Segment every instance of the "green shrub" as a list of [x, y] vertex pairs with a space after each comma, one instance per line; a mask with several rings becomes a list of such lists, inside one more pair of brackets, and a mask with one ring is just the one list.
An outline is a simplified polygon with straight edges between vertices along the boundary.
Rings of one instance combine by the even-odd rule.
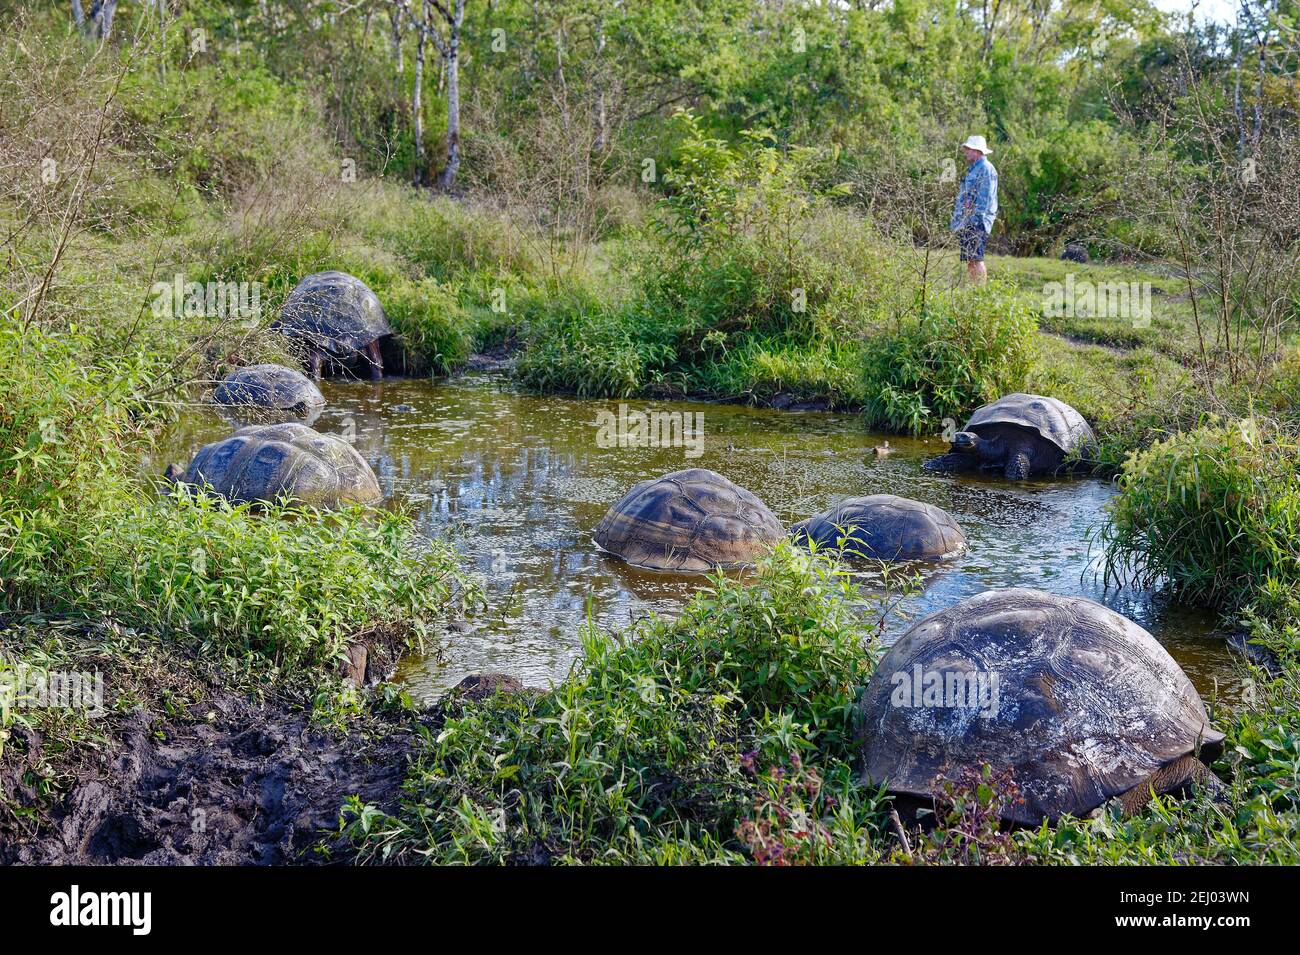
[[93, 508], [96, 497], [120, 492], [131, 449], [138, 446], [153, 412], [148, 405], [132, 399], [149, 367], [147, 356], [124, 356], [120, 362], [94, 352], [100, 340], [74, 326], [64, 331], [44, 331], [36, 326], [25, 330], [7, 315], [0, 321], [0, 360], [6, 372], [0, 379], [0, 510], [6, 513], [26, 512], [27, 527], [35, 528], [75, 518]]
[[649, 382], [651, 369], [665, 366], [674, 352], [665, 342], [652, 340], [653, 326], [638, 322], [629, 309], [608, 309], [582, 288], [558, 292], [553, 299], [534, 299], [525, 320], [526, 346], [516, 362], [515, 373], [522, 383], [538, 390], [569, 392], [586, 397], [627, 397], [641, 392]]
[[457, 594], [456, 559], [450, 547], [439, 543], [418, 547], [403, 516], [357, 509], [325, 513], [291, 506], [271, 506], [255, 511], [181, 489], [176, 495], [112, 510], [94, 521], [63, 528], [60, 538], [44, 540], [40, 552], [20, 540], [7, 574], [15, 608], [91, 616], [104, 615], [128, 626], [195, 636], [222, 652], [259, 654], [286, 668], [320, 666], [338, 657], [349, 637], [364, 630], [388, 629], [419, 635], [422, 625], [442, 613]]
[[863, 278], [880, 262], [859, 218], [835, 212], [829, 201], [844, 191], [816, 186], [830, 155], [817, 149], [779, 149], [768, 133], [748, 132], [739, 146], [708, 137], [694, 116], [680, 114], [684, 136], [675, 165], [665, 176], [666, 194], [660, 201], [656, 220], [619, 264], [629, 277], [630, 288], [612, 302], [606, 294], [589, 291], [560, 308], [545, 311], [528, 325], [526, 349], [518, 367], [523, 380], [532, 386], [596, 396], [626, 396], [652, 388], [677, 390], [716, 397], [762, 399], [785, 389], [842, 406], [859, 402], [857, 337], [879, 292]]
[[976, 407], [1011, 392], [1024, 390], [1034, 357], [1035, 313], [1011, 286], [993, 281], [980, 288], [934, 293], [914, 317], [904, 318], [900, 327], [879, 332], [866, 341], [864, 380], [867, 418], [872, 425], [913, 433], [936, 429], [944, 417], [960, 421]]
[[1300, 533], [1300, 484], [1293, 462], [1295, 448], [1249, 418], [1232, 424], [1211, 424], [1169, 438], [1128, 456], [1119, 479], [1120, 492], [1111, 503], [1101, 537], [1107, 551], [1107, 579], [1134, 575], [1139, 584], [1149, 586], [1167, 578], [1184, 601], [1233, 608], [1249, 603], [1266, 587], [1290, 587], [1300, 580], [1300, 556], [1295, 543]]
[[475, 338], [471, 320], [459, 302], [456, 287], [431, 279], [417, 281], [403, 280], [383, 288], [383, 304], [404, 354], [407, 374], [447, 374], [472, 353]]

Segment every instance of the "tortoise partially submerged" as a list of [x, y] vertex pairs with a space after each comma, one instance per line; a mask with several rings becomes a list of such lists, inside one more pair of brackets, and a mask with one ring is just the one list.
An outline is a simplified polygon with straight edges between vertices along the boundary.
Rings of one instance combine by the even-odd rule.
[[597, 546], [633, 565], [651, 569], [684, 572], [705, 572], [716, 568], [733, 569], [751, 565], [757, 555], [785, 536], [780, 521], [755, 495], [711, 470], [693, 467], [638, 484], [606, 513], [593, 534]]
[[383, 363], [378, 340], [393, 333], [376, 294], [360, 279], [340, 271], [326, 271], [306, 276], [288, 296], [280, 316], [272, 326], [286, 336], [304, 341], [309, 347], [309, 373], [313, 379], [319, 379], [324, 361], [328, 356], [345, 359], [357, 353], [362, 354], [368, 363], [371, 377], [376, 380], [383, 378]]
[[299, 371], [276, 364], [259, 364], [239, 368], [232, 372], [215, 387], [212, 397], [213, 403], [224, 406], [250, 406], [274, 412], [284, 412], [302, 416], [325, 405], [325, 399], [315, 384]]
[[319, 433], [297, 422], [245, 427], [226, 438], [203, 446], [183, 474], [175, 464], [168, 468], [167, 477], [200, 488], [207, 486], [232, 502], [273, 501], [282, 497], [319, 507], [374, 503], [382, 497], [377, 479], [368, 464], [352, 446], [337, 436]]
[[983, 406], [974, 413], [963, 430], [952, 437], [951, 452], [926, 463], [924, 467], [930, 470], [949, 471], [991, 468], [1002, 470], [1007, 479], [1022, 480], [1032, 475], [1051, 474], [1060, 470], [1068, 456], [1081, 457], [1095, 448], [1096, 439], [1086, 420], [1072, 407], [1054, 398], [1015, 392]]
[[1194, 782], [1213, 787], [1219, 783], [1207, 767], [1221, 752], [1224, 735], [1210, 725], [1204, 705], [1181, 668], [1146, 630], [1095, 602], [1026, 588], [987, 591], [919, 621], [886, 653], [863, 693], [859, 708], [864, 782], [912, 800], [931, 801], [965, 768], [988, 764], [996, 772], [1008, 772], [1023, 800], [1002, 810], [1008, 822], [1034, 826], [1069, 814], [1080, 818], [1115, 796], [1126, 813], [1138, 810], [1156, 793], [1177, 791]]
[[813, 541], [820, 548], [838, 549], [845, 556], [892, 561], [935, 560], [956, 555], [966, 548], [966, 537], [954, 518], [944, 510], [933, 505], [889, 494], [878, 494], [868, 496], [847, 498], [827, 511], [796, 524], [791, 530], [791, 537], [797, 542]]

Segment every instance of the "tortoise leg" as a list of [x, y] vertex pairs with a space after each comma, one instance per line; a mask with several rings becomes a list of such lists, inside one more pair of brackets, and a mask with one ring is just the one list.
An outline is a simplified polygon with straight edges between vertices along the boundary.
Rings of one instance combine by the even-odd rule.
[[1004, 474], [1008, 480], [1024, 480], [1029, 477], [1032, 469], [1030, 457], [1027, 449], [1021, 446], [1011, 448], [1007, 457]]
[[313, 347], [310, 351], [308, 361], [308, 375], [312, 380], [319, 381], [321, 377], [324, 356], [322, 352], [319, 348]]
[[1143, 781], [1118, 797], [1123, 815], [1130, 816], [1140, 811], [1150, 802], [1154, 795], [1180, 791], [1191, 785], [1202, 786], [1220, 798], [1226, 793], [1226, 787], [1210, 769], [1194, 755], [1187, 755], [1159, 768]]
[[371, 380], [381, 380], [384, 374], [382, 356], [378, 340], [374, 340], [365, 347], [363, 352], [369, 363], [370, 367]]
[[972, 454], [957, 452], [952, 452], [926, 461], [922, 466], [924, 470], [946, 472], [967, 471], [974, 470], [978, 460]]

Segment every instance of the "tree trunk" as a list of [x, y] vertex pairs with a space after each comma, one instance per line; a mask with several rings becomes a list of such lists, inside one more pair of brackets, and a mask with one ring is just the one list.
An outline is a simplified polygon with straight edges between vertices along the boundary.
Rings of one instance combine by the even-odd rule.
[[460, 162], [460, 152], [459, 148], [460, 130], [459, 55], [458, 51], [459, 39], [458, 30], [452, 33], [449, 44], [449, 53], [447, 59], [447, 104], [448, 116], [447, 139], [447, 161], [439, 180], [439, 186], [444, 190], [453, 189]]
[[606, 42], [604, 28], [604, 20], [603, 15], [598, 21], [596, 42], [597, 64], [596, 79], [595, 124], [594, 151], [598, 154], [605, 153], [608, 141], [606, 97], [605, 85], [607, 78], [605, 71], [604, 54]]
[[426, 34], [421, 29], [417, 34], [416, 60], [414, 74], [414, 89], [412, 103], [413, 132], [415, 147], [415, 181], [417, 185], [424, 181], [423, 129], [422, 122], [422, 88], [425, 57]]
[[465, 0], [456, 0], [453, 17], [449, 21], [449, 31], [446, 55], [448, 124], [447, 135], [447, 162], [439, 178], [439, 187], [447, 192], [454, 187], [460, 163], [460, 148], [459, 38], [464, 15]]
[[389, 13], [391, 25], [391, 40], [396, 72], [400, 77], [404, 72], [404, 56], [401, 31], [401, 13], [396, 5], [389, 7]]

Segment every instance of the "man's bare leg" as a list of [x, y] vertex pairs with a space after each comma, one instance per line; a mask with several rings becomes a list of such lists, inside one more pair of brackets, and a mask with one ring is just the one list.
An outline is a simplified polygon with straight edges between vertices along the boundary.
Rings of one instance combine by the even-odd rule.
[[971, 261], [967, 262], [968, 275], [970, 280], [973, 285], [982, 285], [986, 281], [987, 273], [985, 263], [982, 261]]

